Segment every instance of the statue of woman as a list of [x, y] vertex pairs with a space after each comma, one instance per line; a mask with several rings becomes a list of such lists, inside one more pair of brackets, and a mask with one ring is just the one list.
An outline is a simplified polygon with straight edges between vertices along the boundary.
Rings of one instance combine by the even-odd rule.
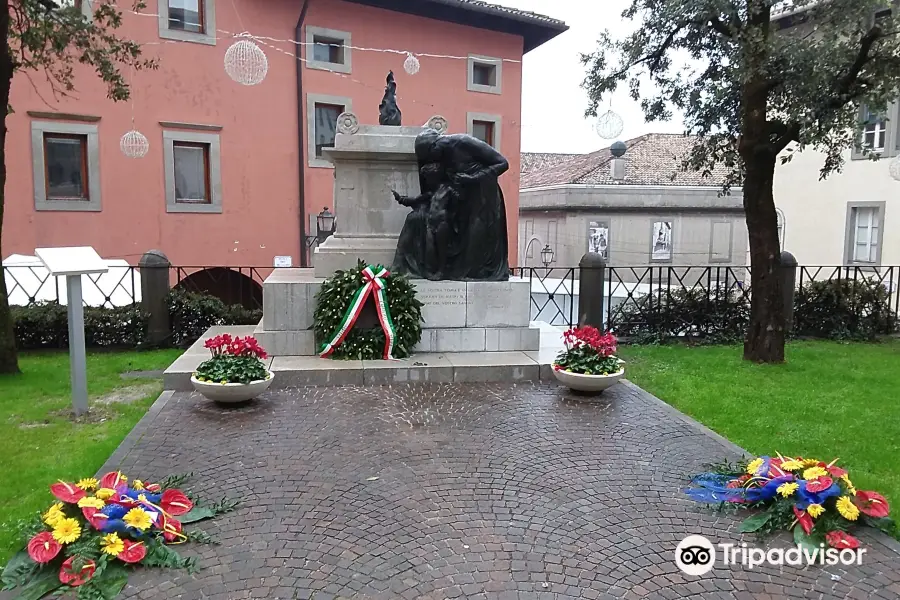
[[[420, 169], [420, 180], [423, 194], [434, 184], [425, 178], [430, 169], [439, 168], [443, 185], [452, 185], [452, 200], [442, 207], [440, 219], [428, 218], [428, 229], [438, 233], [440, 220], [446, 220], [446, 227], [442, 230], [452, 232], [446, 236], [435, 236], [437, 243], [445, 245], [439, 252], [444, 259], [444, 265], [429, 265], [423, 251], [425, 245], [411, 229], [421, 227], [421, 221], [410, 216], [401, 235], [393, 267], [394, 271], [422, 278], [453, 280], [505, 281], [509, 277], [508, 254], [508, 240], [505, 205], [497, 178], [509, 169], [508, 161], [492, 147], [481, 140], [465, 134], [442, 135], [435, 130], [427, 129], [416, 137], [415, 150]], [[409, 226], [411, 235], [403, 235]]]

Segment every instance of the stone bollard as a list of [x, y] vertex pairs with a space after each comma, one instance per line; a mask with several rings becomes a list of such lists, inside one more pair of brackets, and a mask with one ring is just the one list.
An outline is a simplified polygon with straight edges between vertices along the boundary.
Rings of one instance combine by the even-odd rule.
[[171, 264], [163, 252], [156, 250], [150, 250], [144, 254], [139, 262], [142, 299], [141, 304], [143, 310], [149, 314], [147, 341], [152, 347], [168, 343], [171, 336], [171, 330], [167, 302], [167, 296], [170, 290], [169, 271]]
[[604, 312], [606, 263], [600, 255], [595, 253], [587, 253], [582, 258], [579, 264], [579, 318], [578, 323], [579, 327], [587, 325], [593, 326], [602, 332], [604, 331]]
[[780, 273], [783, 297], [783, 305], [785, 324], [785, 335], [789, 334], [792, 329], [793, 323], [794, 301], [796, 290], [797, 269], [798, 263], [795, 257], [790, 252], [784, 251], [781, 254], [780, 265]]

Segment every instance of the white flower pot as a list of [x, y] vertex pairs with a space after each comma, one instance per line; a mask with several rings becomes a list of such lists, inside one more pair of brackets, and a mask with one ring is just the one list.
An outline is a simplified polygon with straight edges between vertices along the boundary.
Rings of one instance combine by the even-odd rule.
[[255, 381], [246, 384], [236, 383], [228, 383], [224, 384], [206, 381], [200, 381], [192, 374], [191, 381], [194, 389], [210, 400], [225, 404], [246, 402], [258, 396], [269, 388], [274, 379], [274, 373], [268, 370], [268, 379]]
[[556, 378], [560, 383], [569, 388], [576, 391], [594, 393], [600, 393], [615, 384], [624, 377], [625, 373], [624, 367], [615, 373], [606, 375], [590, 375], [567, 372], [563, 370], [557, 370], [554, 365], [553, 372]]

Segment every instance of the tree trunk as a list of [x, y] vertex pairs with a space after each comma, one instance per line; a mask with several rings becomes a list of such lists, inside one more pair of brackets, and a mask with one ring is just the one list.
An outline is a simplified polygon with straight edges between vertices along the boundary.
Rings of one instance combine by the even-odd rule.
[[784, 361], [785, 331], [785, 321], [782, 286], [780, 275], [780, 252], [777, 228], [777, 217], [773, 194], [773, 183], [777, 156], [762, 152], [745, 157], [744, 206], [749, 235], [751, 274], [751, 308], [750, 321], [744, 346], [744, 359], [759, 362], [775, 363]]
[[[6, 170], [5, 159], [6, 126], [13, 69], [9, 48], [8, 36], [4, 35], [2, 48], [0, 48], [0, 111], [2, 111], [2, 121], [0, 121], [0, 249], [2, 249], [2, 232], [5, 197]], [[0, 374], [19, 372], [15, 343], [14, 324], [9, 305], [5, 276], [0, 267]], [[7, 1], [3, 1], [0, 10], [0, 31], [5, 32], [9, 31], [9, 9]], [[0, 251], [0, 259], [2, 259], [2, 251]]]

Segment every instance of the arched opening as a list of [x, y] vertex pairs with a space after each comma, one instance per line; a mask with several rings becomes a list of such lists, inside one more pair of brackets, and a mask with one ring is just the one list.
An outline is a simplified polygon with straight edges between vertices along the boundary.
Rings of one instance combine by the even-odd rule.
[[251, 274], [223, 267], [214, 267], [197, 271], [188, 275], [179, 273], [179, 280], [175, 287], [186, 291], [211, 295], [230, 305], [238, 304], [247, 309], [260, 309], [262, 305], [262, 285], [252, 278]]

